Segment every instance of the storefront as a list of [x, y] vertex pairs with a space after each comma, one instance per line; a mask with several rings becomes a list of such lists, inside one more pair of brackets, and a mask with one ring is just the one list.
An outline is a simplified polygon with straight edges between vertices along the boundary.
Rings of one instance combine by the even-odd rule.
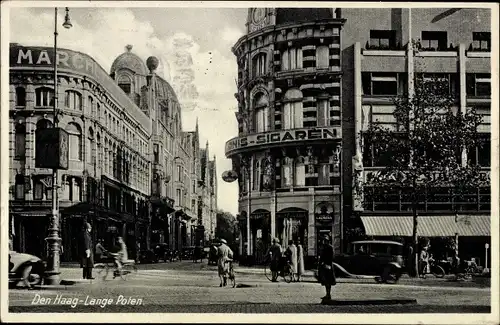
[[297, 244], [300, 243], [303, 245], [305, 251], [307, 252], [307, 237], [308, 233], [307, 229], [308, 223], [308, 211], [298, 208], [286, 208], [276, 213], [276, 233], [281, 243], [284, 247], [288, 246], [289, 241], [292, 240]]

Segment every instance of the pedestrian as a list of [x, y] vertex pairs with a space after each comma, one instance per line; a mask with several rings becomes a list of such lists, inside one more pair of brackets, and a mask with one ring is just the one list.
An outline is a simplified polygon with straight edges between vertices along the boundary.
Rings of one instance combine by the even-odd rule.
[[288, 247], [286, 251], [287, 258], [290, 263], [290, 271], [292, 274], [292, 281], [296, 281], [298, 259], [297, 258], [297, 248], [293, 240], [289, 240]]
[[429, 260], [430, 256], [429, 251], [428, 252], [429, 246], [427, 245], [425, 245], [422, 250], [420, 254], [419, 260], [420, 272], [420, 277], [424, 278], [425, 279], [426, 278], [426, 274], [429, 273]]
[[83, 279], [95, 279], [92, 275], [92, 270], [94, 265], [93, 242], [92, 244], [91, 232], [92, 228], [89, 222], [85, 222], [82, 237], [81, 260], [81, 266], [83, 269]]
[[271, 247], [269, 248], [269, 252], [268, 254], [270, 258], [270, 268], [272, 276], [272, 282], [277, 282], [278, 272], [280, 268], [282, 255], [282, 249], [278, 239], [274, 237]]
[[120, 275], [122, 271], [123, 265], [123, 264], [128, 262], [128, 253], [126, 244], [122, 237], [118, 237], [117, 239], [118, 243], [118, 249], [117, 253], [115, 257], [115, 263], [117, 267], [117, 271], [114, 272], [114, 277], [116, 277]]
[[228, 285], [227, 284], [227, 278], [229, 270], [229, 267], [228, 262], [231, 262], [233, 257], [233, 253], [231, 249], [227, 245], [227, 241], [224, 239], [220, 239], [221, 244], [218, 248], [217, 252], [218, 258], [218, 275], [221, 281], [220, 283], [220, 287]]
[[305, 274], [304, 255], [304, 250], [302, 245], [300, 241], [299, 240], [297, 247], [297, 260], [298, 264], [297, 273], [297, 282], [300, 282], [300, 279], [303, 274]]
[[318, 270], [318, 277], [322, 285], [325, 286], [326, 294], [322, 299], [323, 301], [327, 301], [331, 300], [331, 287], [336, 284], [336, 279], [334, 269], [333, 261], [334, 253], [334, 249], [330, 242], [330, 237], [327, 235], [323, 235], [321, 242], [321, 246], [320, 250]]
[[103, 261], [107, 255], [107, 250], [103, 247], [102, 243], [102, 239], [98, 239], [95, 248], [95, 261], [99, 263]]

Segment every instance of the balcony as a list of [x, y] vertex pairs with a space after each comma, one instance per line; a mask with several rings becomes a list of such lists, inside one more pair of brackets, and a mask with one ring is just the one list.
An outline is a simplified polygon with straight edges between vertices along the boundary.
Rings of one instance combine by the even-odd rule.
[[311, 128], [305, 128], [257, 133], [239, 137], [236, 137], [226, 142], [225, 149], [226, 157], [230, 157], [238, 153], [249, 152], [264, 148], [281, 147], [287, 145], [305, 145], [306, 141], [307, 143], [324, 142], [326, 140], [336, 140], [340, 141], [342, 137], [341, 126], [329, 126], [331, 127]]

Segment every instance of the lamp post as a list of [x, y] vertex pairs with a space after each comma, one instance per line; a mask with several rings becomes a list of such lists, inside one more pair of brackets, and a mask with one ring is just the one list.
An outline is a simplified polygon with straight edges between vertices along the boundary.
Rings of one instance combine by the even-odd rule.
[[[46, 275], [45, 284], [60, 284], [60, 253], [61, 239], [59, 235], [60, 231], [59, 222], [60, 224], [58, 200], [58, 169], [54, 167], [52, 178], [52, 214], [50, 220], [50, 224], [46, 240], [48, 244], [48, 254]], [[54, 75], [53, 120], [53, 127], [56, 128], [58, 123], [57, 113], [58, 105], [58, 97], [57, 50], [57, 38], [58, 34], [57, 27], [57, 19], [58, 9], [55, 7], [54, 18], [54, 55], [53, 59]], [[66, 6], [66, 13], [65, 20], [63, 24], [64, 28], [68, 29], [72, 27], [69, 15], [69, 10]]]

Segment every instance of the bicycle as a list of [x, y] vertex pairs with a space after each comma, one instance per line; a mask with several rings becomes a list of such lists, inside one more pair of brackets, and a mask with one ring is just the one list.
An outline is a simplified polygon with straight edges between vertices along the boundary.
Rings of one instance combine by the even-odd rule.
[[[293, 275], [291, 266], [289, 261], [286, 261], [286, 263], [283, 267], [278, 270], [278, 276], [280, 276], [284, 279], [286, 283], [290, 283], [293, 279]], [[272, 273], [270, 269], [271, 263], [270, 259], [265, 265], [264, 270], [265, 275], [268, 280], [272, 282], [273, 281], [272, 277]]]
[[114, 258], [106, 258], [103, 262], [95, 264], [94, 266], [97, 276], [103, 280], [106, 280], [110, 268], [112, 268], [114, 277], [113, 278], [119, 277], [123, 280], [125, 280], [129, 274], [136, 273], [138, 272], [137, 267], [134, 260], [127, 260], [122, 263], [121, 273], [118, 269], [115, 263], [115, 260], [118, 254], [108, 254]]
[[233, 260], [227, 260], [229, 261], [224, 262], [229, 264], [228, 277], [229, 281], [231, 281], [232, 287], [235, 288], [236, 286], [235, 274], [234, 271]]

